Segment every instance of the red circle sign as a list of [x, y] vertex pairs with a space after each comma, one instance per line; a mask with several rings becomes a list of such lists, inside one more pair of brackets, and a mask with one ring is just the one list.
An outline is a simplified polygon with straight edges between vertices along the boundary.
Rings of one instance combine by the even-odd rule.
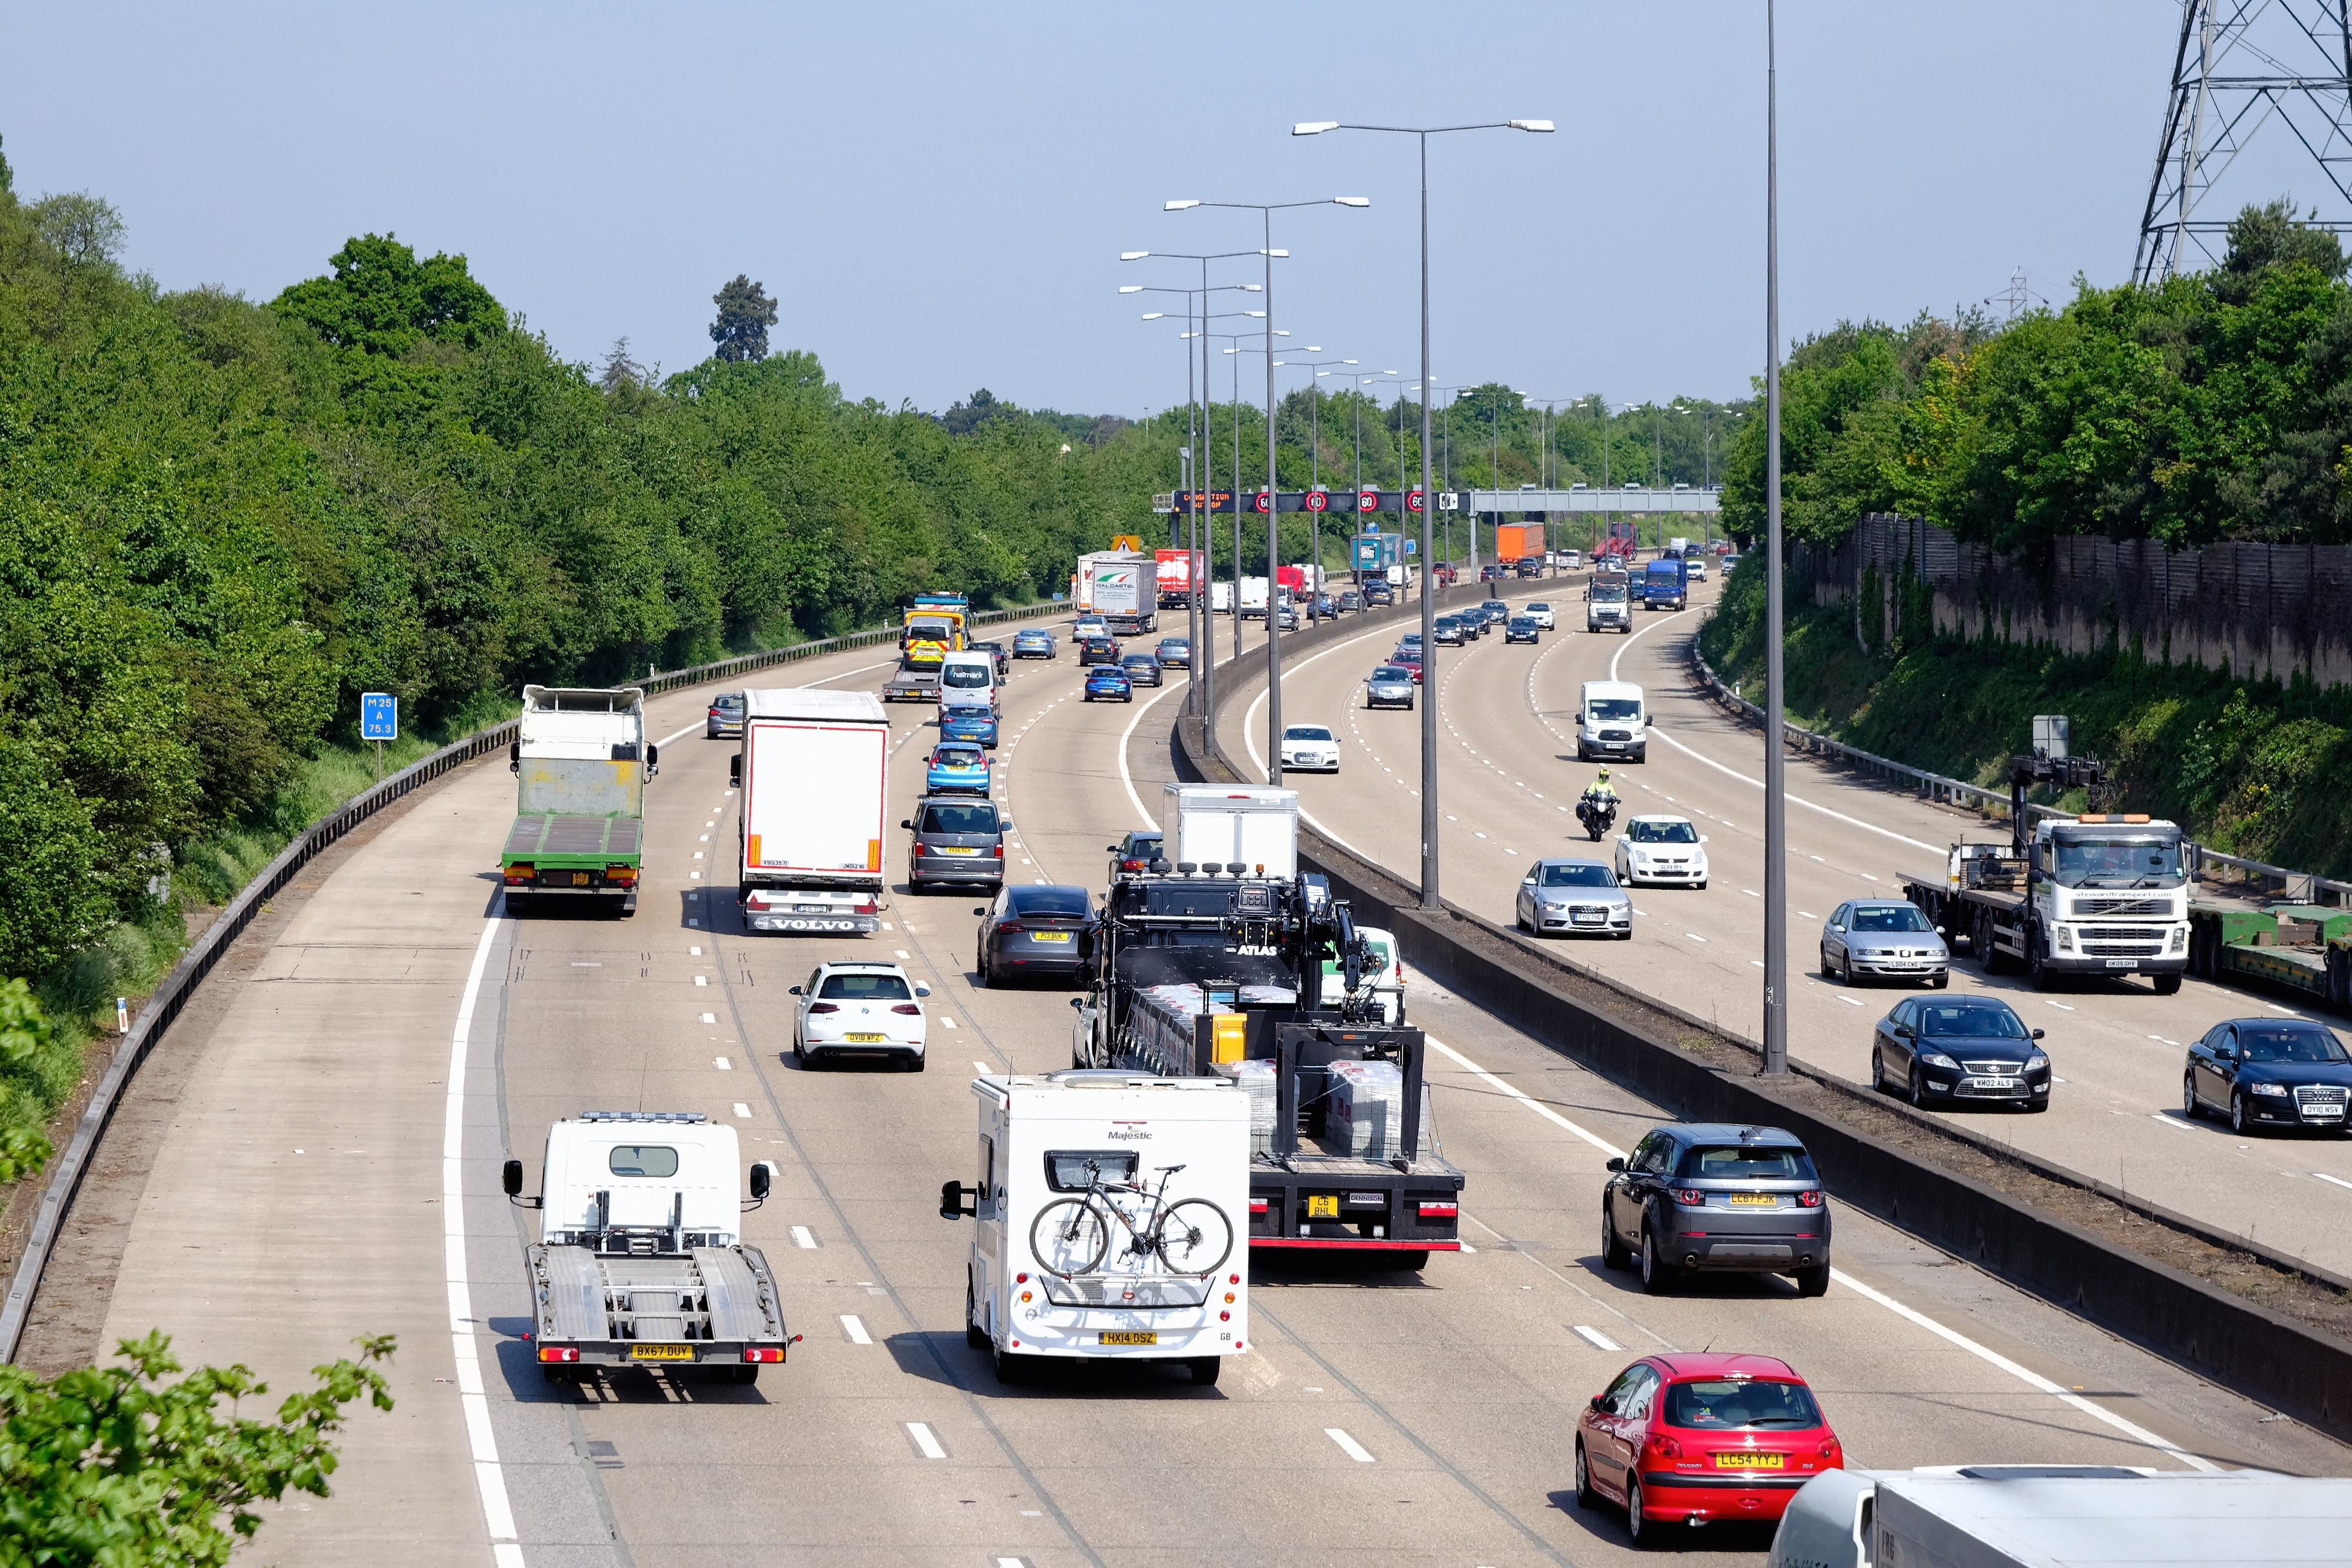
[[1377, 512], [1380, 509], [1378, 491], [1360, 491], [1358, 498], [1360, 512], [1366, 513]]
[[1327, 510], [1328, 502], [1328, 493], [1320, 491], [1309, 491], [1305, 498], [1305, 509], [1311, 512], [1320, 512]]
[[1272, 500], [1271, 492], [1261, 490], [1253, 497], [1253, 508], [1256, 512], [1265, 513], [1272, 510]]
[[1409, 511], [1419, 513], [1423, 509], [1423, 493], [1416, 489], [1407, 493], [1406, 507]]

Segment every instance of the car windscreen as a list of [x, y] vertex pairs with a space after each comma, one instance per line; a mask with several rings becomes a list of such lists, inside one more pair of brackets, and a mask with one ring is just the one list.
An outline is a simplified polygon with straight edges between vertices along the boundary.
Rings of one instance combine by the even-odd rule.
[[1410, 672], [1401, 666], [1388, 665], [1375, 669], [1369, 679], [1376, 683], [1404, 683], [1410, 680]]
[[1331, 731], [1326, 727], [1315, 725], [1292, 725], [1286, 727], [1283, 737], [1286, 740], [1318, 742], [1328, 741], [1332, 739]]
[[1614, 874], [1608, 867], [1594, 863], [1547, 863], [1537, 869], [1536, 881], [1538, 887], [1612, 888], [1617, 885]]
[[612, 1174], [627, 1177], [667, 1178], [677, 1174], [680, 1160], [675, 1147], [656, 1145], [615, 1145], [609, 1150], [608, 1169]]
[[2247, 1060], [2343, 1064], [2351, 1058], [2333, 1032], [2316, 1026], [2240, 1025], [2237, 1031], [2241, 1049]]
[[1822, 1416], [1808, 1389], [1797, 1384], [1759, 1379], [1726, 1378], [1693, 1380], [1668, 1384], [1663, 1417], [1666, 1426], [1693, 1430], [1804, 1430], [1822, 1426]]
[[1932, 929], [1921, 911], [1913, 906], [1859, 907], [1852, 911], [1850, 930], [1858, 932], [1922, 932]]
[[919, 831], [929, 834], [991, 834], [998, 831], [998, 816], [993, 805], [973, 804], [936, 804], [926, 806], [920, 818]]
[[992, 679], [989, 670], [983, 666], [965, 664], [945, 666], [940, 678], [943, 685], [959, 688], [983, 688], [990, 685]]
[[1630, 722], [1641, 715], [1641, 701], [1637, 699], [1595, 698], [1586, 704], [1588, 720], [1597, 722]]
[[1627, 589], [1623, 584], [1616, 582], [1596, 582], [1590, 592], [1592, 602], [1609, 604], [1622, 603], [1627, 597]]
[[1630, 825], [1628, 837], [1634, 843], [1659, 843], [1689, 844], [1696, 843], [1698, 837], [1693, 826], [1685, 821], [1659, 821], [1637, 819]]
[[1089, 896], [1085, 889], [1060, 886], [1033, 887], [1013, 889], [1009, 906], [1013, 913], [1019, 915], [1066, 916], [1085, 917], [1090, 912]]
[[1153, 656], [1147, 653], [1134, 653], [1124, 656], [1121, 662], [1126, 666], [1132, 666], [1139, 668], [1152, 667], [1154, 663]]
[[971, 747], [942, 747], [935, 750], [933, 760], [934, 766], [951, 768], [968, 768], [981, 765], [983, 760], [982, 752]]
[[745, 710], [746, 700], [742, 694], [732, 693], [719, 695], [715, 700], [714, 705], [724, 712], [739, 716]]
[[1510, 619], [1507, 624], [1510, 629], [1518, 630], [1537, 630], [1536, 624], [1530, 617], [1517, 616]]
[[1800, 1146], [1746, 1144], [1698, 1144], [1685, 1152], [1676, 1173], [1683, 1178], [1708, 1180], [1816, 1181], [1817, 1175], [1809, 1156]]
[[1056, 1193], [1086, 1192], [1098, 1180], [1108, 1184], [1132, 1181], [1138, 1166], [1139, 1155], [1133, 1151], [1049, 1151], [1044, 1155], [1048, 1186]]
[[1918, 1033], [1925, 1037], [2030, 1038], [2029, 1030], [2006, 1005], [1961, 1003], [1922, 1003], [1917, 1006]]
[[902, 1002], [911, 999], [912, 994], [907, 981], [898, 974], [849, 973], [829, 974], [822, 984], [818, 995], [821, 999], [836, 1000]]
[[2073, 840], [2063, 835], [2055, 842], [2054, 880], [2068, 887], [2147, 888], [2178, 886], [2182, 879], [2179, 843], [2175, 839], [2107, 840], [2104, 839]]

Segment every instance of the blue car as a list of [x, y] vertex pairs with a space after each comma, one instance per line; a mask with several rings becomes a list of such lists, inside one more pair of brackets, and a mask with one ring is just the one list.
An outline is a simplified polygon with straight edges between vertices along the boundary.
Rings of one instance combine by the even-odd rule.
[[1116, 664], [1099, 664], [1090, 667], [1084, 687], [1084, 700], [1092, 701], [1099, 698], [1116, 698], [1123, 701], [1132, 701], [1132, 683], [1127, 672]]
[[998, 722], [986, 709], [960, 709], [944, 713], [940, 719], [940, 731], [942, 742], [959, 742], [975, 743], [991, 750], [998, 746]]
[[983, 795], [990, 793], [992, 763], [980, 747], [972, 743], [942, 742], [931, 752], [927, 763], [926, 794], [972, 793]]

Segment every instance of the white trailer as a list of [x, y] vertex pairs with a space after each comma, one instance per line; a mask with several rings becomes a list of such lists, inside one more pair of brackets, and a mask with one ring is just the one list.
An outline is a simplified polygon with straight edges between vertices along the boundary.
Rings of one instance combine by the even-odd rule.
[[1176, 865], [1286, 879], [1297, 875], [1297, 795], [1296, 791], [1259, 786], [1191, 785], [1170, 783], [1163, 786], [1161, 822], [1164, 857]]
[[872, 694], [824, 689], [757, 689], [747, 691], [742, 751], [730, 761], [730, 783], [739, 788], [739, 894], [746, 930], [763, 932], [874, 932], [885, 887], [883, 854], [890, 728], [881, 702]]
[[1045, 1360], [1139, 1361], [1183, 1364], [1199, 1384], [1214, 1384], [1224, 1358], [1247, 1351], [1247, 1247], [1242, 1244], [1249, 1205], [1249, 1101], [1242, 1089], [1223, 1078], [1169, 1079], [1118, 1069], [975, 1078], [979, 1132], [975, 1182], [943, 1184], [940, 1216], [976, 1220], [968, 1262], [966, 1337], [971, 1347], [990, 1351], [1001, 1382], [1020, 1383]]
[[1152, 555], [1125, 551], [1090, 553], [1078, 558], [1078, 608], [1101, 616], [1114, 636], [1140, 636], [1155, 629], [1159, 598], [1158, 563]]

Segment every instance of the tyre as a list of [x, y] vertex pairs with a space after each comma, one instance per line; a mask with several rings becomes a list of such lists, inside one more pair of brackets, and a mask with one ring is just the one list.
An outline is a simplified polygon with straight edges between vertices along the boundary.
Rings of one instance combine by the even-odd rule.
[[2042, 933], [2030, 925], [2025, 931], [2025, 945], [2027, 952], [2027, 968], [2029, 983], [2036, 992], [2049, 990], [2054, 975], [2047, 966], [2042, 947]]
[[1872, 1051], [1872, 1066], [1871, 1087], [1874, 1093], [1887, 1093], [1887, 1083], [1885, 1076], [1883, 1060], [1874, 1042]]
[[1219, 1205], [1205, 1198], [1192, 1198], [1171, 1205], [1159, 1225], [1155, 1248], [1168, 1267], [1179, 1273], [1205, 1276], [1221, 1268], [1231, 1253], [1235, 1237], [1232, 1222]]
[[1916, 1062], [1909, 1068], [1906, 1098], [1913, 1108], [1924, 1110], [1929, 1108], [1932, 1099], [1926, 1084], [1923, 1072]]
[[1629, 1476], [1627, 1483], [1627, 1526], [1632, 1543], [1637, 1550], [1647, 1550], [1655, 1539], [1654, 1532], [1649, 1531], [1643, 1518], [1644, 1496], [1638, 1476]]
[[2156, 994], [2165, 996], [2176, 994], [2181, 988], [2183, 977], [2179, 973], [2159, 973], [2151, 978]]
[[2046, 1113], [2050, 1105], [2050, 1099], [2046, 1095], [2039, 1100], [2029, 1100], [2023, 1107], [2028, 1114]]
[[1819, 973], [1823, 979], [1832, 981], [1836, 980], [1836, 973], [1829, 958], [1825, 947], [1819, 952]]
[[998, 1382], [1008, 1386], [1019, 1385], [1030, 1382], [1034, 1372], [1034, 1358], [999, 1349], [992, 1349], [992, 1369]]
[[1851, 953], [1841, 954], [1839, 968], [1839, 984], [1851, 988], [1854, 983], [1852, 966]]
[[1640, 1279], [1644, 1293], [1652, 1295], [1664, 1294], [1675, 1282], [1678, 1271], [1658, 1256], [1653, 1229], [1645, 1223], [1643, 1231], [1638, 1262]]
[[1066, 1279], [1092, 1271], [1099, 1265], [1110, 1241], [1108, 1221], [1084, 1199], [1072, 1196], [1044, 1206], [1034, 1218], [1030, 1233], [1031, 1253], [1043, 1271]]
[[1218, 1380], [1223, 1358], [1217, 1356], [1191, 1358], [1186, 1364], [1193, 1383], [1200, 1386], [1214, 1386]]
[[927, 1052], [919, 1052], [913, 1054], [905, 1065], [904, 1070], [913, 1073], [925, 1072], [928, 1058]]
[[1794, 1276], [1799, 1298], [1818, 1298], [1825, 1295], [1829, 1286], [1831, 1271], [1829, 1266], [1826, 1263], [1797, 1270]]
[[1425, 1269], [1431, 1256], [1427, 1249], [1396, 1251], [1389, 1255], [1389, 1267], [1399, 1271], [1419, 1272]]
[[2231, 1131], [2243, 1136], [2247, 1130], [2247, 1122], [2242, 1094], [2233, 1089], [2229, 1107], [2229, 1120]]
[[1604, 1199], [1601, 1218], [1601, 1259], [1604, 1268], [1622, 1269], [1632, 1261], [1631, 1253], [1615, 1232], [1610, 1218], [1607, 1205]]
[[2182, 1083], [2182, 1112], [2185, 1119], [2193, 1121], [2200, 1119], [2203, 1113], [2203, 1106], [2195, 1089], [2193, 1072], [2184, 1072]]
[[986, 1332], [978, 1323], [975, 1299], [968, 1279], [965, 1336], [968, 1347], [974, 1349], [991, 1349], [991, 1342]]
[[1704, 879], [1692, 885], [1696, 890], [1705, 890], [1708, 883]]
[[1930, 980], [1929, 984], [1931, 988], [1939, 990], [1948, 988], [1949, 984], [1949, 971], [1937, 972]]
[[1591, 1487], [1584, 1447], [1580, 1439], [1575, 1445], [1573, 1465], [1576, 1502], [1580, 1508], [1589, 1510], [1595, 1508], [1601, 1500]]
[[578, 1380], [578, 1372], [573, 1366], [551, 1363], [541, 1363], [541, 1369], [544, 1381], [549, 1384], [560, 1387], [574, 1384]]

